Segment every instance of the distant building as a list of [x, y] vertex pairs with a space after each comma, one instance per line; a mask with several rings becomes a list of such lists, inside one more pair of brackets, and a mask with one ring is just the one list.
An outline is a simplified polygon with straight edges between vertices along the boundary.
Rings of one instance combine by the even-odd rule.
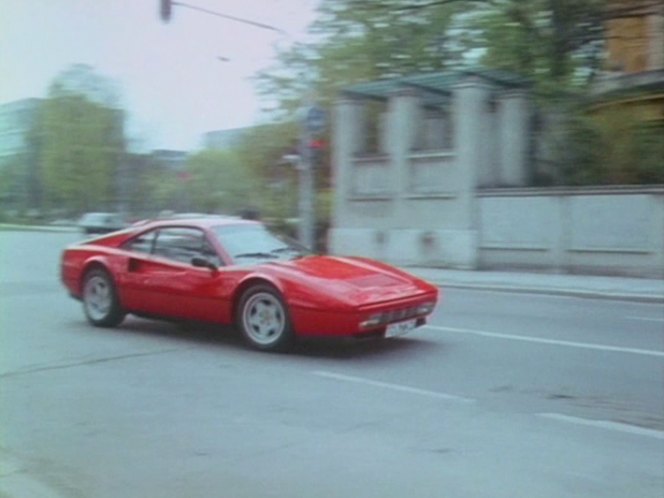
[[245, 127], [241, 128], [211, 131], [204, 134], [203, 139], [203, 146], [205, 149], [220, 150], [228, 150], [238, 146], [243, 138], [253, 127]]
[[13, 157], [26, 151], [28, 134], [35, 121], [38, 109], [41, 99], [35, 98], [29, 98], [15, 101], [0, 105], [0, 165], [4, 164]]
[[607, 64], [610, 71], [626, 74], [631, 74], [662, 69], [664, 68], [664, 4], [651, 0], [615, 0], [609, 4], [609, 9], [615, 10], [615, 16], [607, 22]]
[[606, 25], [606, 72], [593, 88], [592, 93], [597, 101], [591, 108], [594, 115], [617, 110], [628, 110], [638, 116], [640, 121], [664, 125], [664, 3], [651, 0], [615, 0], [609, 4], [609, 9], [614, 9], [615, 15]]
[[153, 162], [165, 170], [178, 173], [184, 171], [188, 157], [189, 152], [177, 150], [158, 149], [152, 151], [150, 155]]

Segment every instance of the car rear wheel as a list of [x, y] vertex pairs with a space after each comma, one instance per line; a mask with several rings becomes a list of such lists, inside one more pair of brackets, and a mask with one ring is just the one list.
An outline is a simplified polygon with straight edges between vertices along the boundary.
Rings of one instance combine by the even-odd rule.
[[279, 292], [271, 286], [265, 285], [255, 285], [246, 290], [242, 295], [239, 303], [237, 317], [238, 326], [248, 344], [253, 348], [265, 351], [286, 351], [294, 342], [294, 334], [286, 306]]
[[125, 314], [121, 308], [113, 280], [107, 271], [97, 268], [87, 272], [84, 279], [82, 300], [85, 313], [89, 322], [96, 326], [103, 327], [113, 327], [118, 325], [123, 321]]

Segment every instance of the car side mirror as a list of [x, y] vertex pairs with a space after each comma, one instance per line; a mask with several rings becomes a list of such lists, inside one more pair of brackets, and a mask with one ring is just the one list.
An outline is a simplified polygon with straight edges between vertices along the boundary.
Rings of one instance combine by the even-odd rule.
[[217, 271], [217, 266], [206, 258], [198, 256], [196, 256], [191, 259], [191, 262], [192, 266], [202, 268], [207, 268], [213, 271]]

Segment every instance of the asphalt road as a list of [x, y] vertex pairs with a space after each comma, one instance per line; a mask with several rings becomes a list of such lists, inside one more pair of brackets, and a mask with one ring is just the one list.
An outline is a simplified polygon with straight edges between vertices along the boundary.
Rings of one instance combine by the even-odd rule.
[[448, 290], [430, 325], [400, 339], [366, 343], [304, 343], [291, 355], [264, 354], [246, 350], [235, 331], [197, 326], [186, 327], [130, 318], [117, 330], [94, 329], [85, 322], [80, 305], [68, 297], [56, 278], [60, 248], [78, 237], [70, 233], [0, 232], [0, 497], [307, 497], [662, 497], [664, 493], [664, 311], [657, 305], [536, 295]]

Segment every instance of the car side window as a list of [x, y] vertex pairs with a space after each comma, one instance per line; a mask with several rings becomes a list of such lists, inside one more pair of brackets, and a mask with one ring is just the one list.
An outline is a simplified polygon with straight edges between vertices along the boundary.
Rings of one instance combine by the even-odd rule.
[[153, 246], [156, 235], [156, 231], [153, 230], [145, 233], [134, 238], [129, 241], [123, 245], [123, 248], [130, 251], [149, 254], [152, 253]]
[[190, 264], [194, 257], [200, 257], [204, 258], [218, 266], [221, 266], [221, 261], [216, 252], [205, 236], [203, 231], [195, 228], [172, 227], [159, 229], [154, 248], [154, 255], [159, 256], [180, 262]]

